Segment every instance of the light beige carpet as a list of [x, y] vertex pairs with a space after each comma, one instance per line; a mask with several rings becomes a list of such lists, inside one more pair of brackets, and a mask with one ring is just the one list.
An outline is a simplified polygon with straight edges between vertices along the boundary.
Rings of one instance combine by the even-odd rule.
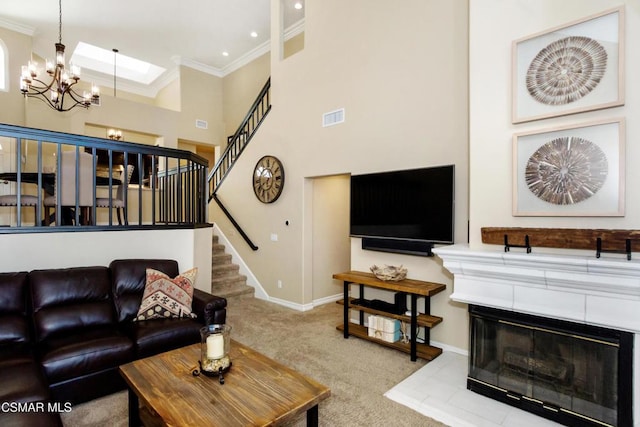
[[[261, 352], [301, 372], [330, 387], [332, 396], [319, 405], [319, 422], [321, 426], [409, 426], [440, 427], [444, 425], [426, 417], [402, 405], [384, 397], [384, 393], [426, 364], [422, 359], [412, 363], [407, 354], [353, 337], [345, 340], [336, 327], [342, 320], [342, 306], [332, 303], [321, 306], [307, 312], [300, 312], [254, 298], [235, 298], [229, 298], [227, 323], [232, 326], [232, 338]], [[65, 427], [127, 426], [127, 397], [125, 392], [121, 392], [74, 407], [70, 413], [62, 415]], [[289, 424], [296, 427], [306, 425], [306, 418], [302, 416]]]

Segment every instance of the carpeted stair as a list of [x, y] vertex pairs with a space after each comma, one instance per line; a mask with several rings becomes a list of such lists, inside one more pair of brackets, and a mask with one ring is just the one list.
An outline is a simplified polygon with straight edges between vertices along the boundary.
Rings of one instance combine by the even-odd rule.
[[212, 259], [211, 292], [212, 294], [226, 298], [235, 296], [250, 297], [254, 297], [254, 288], [246, 284], [246, 276], [240, 274], [238, 265], [232, 263], [232, 255], [225, 253], [225, 246], [219, 243], [218, 236], [214, 235], [212, 246]]

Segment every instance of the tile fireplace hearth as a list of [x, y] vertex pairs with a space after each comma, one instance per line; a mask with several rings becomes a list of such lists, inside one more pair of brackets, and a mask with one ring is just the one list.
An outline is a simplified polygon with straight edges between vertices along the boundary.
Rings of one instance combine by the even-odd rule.
[[[450, 299], [470, 304], [472, 308], [471, 319], [475, 318], [474, 311], [505, 316], [493, 331], [485, 327], [491, 323], [471, 324], [472, 347], [470, 351], [470, 389], [509, 390], [503, 401], [516, 400], [556, 410], [568, 402], [571, 407], [567, 412], [590, 418], [596, 413], [602, 415], [604, 425], [639, 426], [640, 390], [640, 376], [633, 366], [638, 367], [639, 351], [633, 352], [634, 345], [639, 349], [640, 322], [640, 262], [616, 255], [595, 258], [595, 254], [565, 255], [546, 253], [504, 252], [502, 248], [474, 250], [465, 245], [454, 245], [433, 250], [443, 261], [443, 266], [454, 275], [454, 291]], [[575, 352], [601, 352], [616, 363], [605, 362], [598, 372], [589, 370], [584, 375], [584, 365], [593, 361], [585, 359], [569, 360], [567, 349], [573, 347]], [[611, 330], [614, 335], [624, 336], [626, 357], [611, 356], [610, 348], [623, 348], [611, 337], [603, 336], [601, 341], [607, 344], [599, 350], [589, 344], [596, 330]], [[561, 334], [574, 327], [584, 332], [586, 339], [568, 343], [559, 341], [556, 335], [545, 336], [548, 329], [547, 321], [558, 326]], [[536, 333], [518, 328], [524, 324], [529, 325], [531, 319], [544, 323], [533, 327], [546, 333], [535, 338], [536, 345], [546, 342], [547, 347], [555, 346], [557, 351], [534, 350], [531, 342], [524, 344], [524, 338], [534, 337]], [[494, 342], [486, 348], [473, 348], [479, 337], [494, 337], [495, 334], [506, 334], [500, 339], [511, 344], [499, 346]], [[590, 375], [617, 376], [615, 385], [608, 384], [599, 389], [590, 384]], [[601, 396], [599, 409], [592, 409], [593, 394]], [[570, 421], [562, 417], [558, 421], [568, 425], [581, 425], [579, 421]], [[535, 388], [538, 396], [522, 398]], [[508, 324], [518, 325], [516, 329], [503, 328]], [[621, 374], [622, 389], [618, 388], [618, 379]], [[622, 411], [611, 407], [623, 404]], [[533, 373], [532, 366], [539, 367], [538, 373]], [[498, 371], [506, 373], [499, 380]], [[525, 404], [523, 409], [535, 412]], [[617, 366], [620, 360], [626, 367]], [[482, 367], [474, 366], [474, 359]], [[519, 384], [512, 379], [519, 376]], [[544, 387], [545, 381], [553, 386]], [[502, 382], [498, 386], [490, 381]]]

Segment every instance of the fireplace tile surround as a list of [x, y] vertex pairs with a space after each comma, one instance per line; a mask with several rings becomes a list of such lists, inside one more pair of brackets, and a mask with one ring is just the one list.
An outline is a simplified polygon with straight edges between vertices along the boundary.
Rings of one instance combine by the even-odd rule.
[[[434, 252], [442, 259], [444, 268], [454, 275], [452, 300], [465, 303], [558, 319], [632, 332], [634, 336], [634, 348], [640, 349], [640, 262], [636, 260], [627, 261], [626, 257], [615, 254], [604, 254], [598, 259], [594, 253], [567, 254], [537, 251], [530, 253], [514, 250], [507, 252], [500, 246], [472, 250], [468, 245], [458, 244], [436, 248]], [[634, 369], [633, 380], [633, 402], [635, 426], [640, 426], [640, 380], [639, 369]], [[634, 351], [633, 366], [640, 367], [640, 351]]]

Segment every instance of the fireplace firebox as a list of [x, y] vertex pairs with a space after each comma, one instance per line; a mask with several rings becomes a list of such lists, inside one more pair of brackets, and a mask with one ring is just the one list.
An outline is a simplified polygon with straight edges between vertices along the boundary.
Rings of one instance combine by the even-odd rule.
[[468, 389], [568, 426], [632, 426], [632, 363], [634, 334], [627, 332], [518, 313], [470, 304], [471, 347], [469, 361]]

